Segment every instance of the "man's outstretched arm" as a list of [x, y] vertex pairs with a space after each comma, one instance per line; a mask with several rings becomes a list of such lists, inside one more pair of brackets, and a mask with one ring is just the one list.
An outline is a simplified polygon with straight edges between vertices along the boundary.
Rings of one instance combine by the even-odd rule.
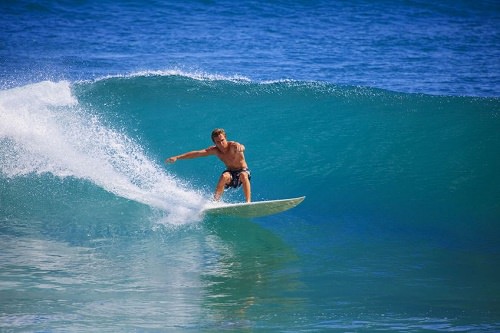
[[206, 149], [187, 152], [183, 154], [170, 157], [165, 160], [166, 163], [174, 163], [179, 159], [189, 159], [208, 156], [214, 154], [212, 147]]

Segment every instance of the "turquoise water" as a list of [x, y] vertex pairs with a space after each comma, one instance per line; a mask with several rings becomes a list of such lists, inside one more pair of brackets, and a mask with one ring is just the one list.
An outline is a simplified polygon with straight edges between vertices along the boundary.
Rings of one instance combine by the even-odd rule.
[[[152, 332], [175, 331], [311, 332], [434, 331], [493, 332], [500, 331], [500, 246], [500, 178], [500, 102], [498, 98], [498, 63], [491, 60], [498, 54], [497, 5], [491, 2], [430, 4], [425, 2], [279, 3], [186, 2], [178, 5], [159, 2], [147, 8], [138, 3], [92, 2], [48, 4], [21, 2], [2, 5], [5, 27], [1, 46], [0, 142], [0, 330], [19, 332]], [[163, 164], [166, 157], [211, 145], [210, 133], [214, 127], [225, 127], [229, 139], [245, 143], [247, 160], [252, 171], [253, 200], [307, 196], [301, 205], [282, 214], [252, 220], [205, 217], [199, 213], [210, 199], [223, 165], [212, 157]], [[242, 191], [226, 191], [224, 201], [243, 201]]]
[[[498, 177], [500, 139], [498, 98], [444, 97], [396, 93], [375, 89], [300, 82], [259, 83], [165, 74], [110, 78], [78, 83], [46, 82], [2, 91], [2, 155], [8, 157], [2, 161], [2, 321], [5, 329], [91, 330], [271, 330], [287, 328], [295, 330], [491, 330], [498, 330], [498, 219], [500, 215]], [[210, 130], [223, 124], [230, 138], [244, 143], [253, 173], [252, 183], [255, 201], [306, 195], [306, 202], [287, 213], [251, 221], [203, 218], [199, 213], [210, 197], [223, 165], [211, 158], [184, 161], [164, 167], [164, 157], [210, 145]], [[226, 192], [226, 201], [244, 200], [240, 191]]]

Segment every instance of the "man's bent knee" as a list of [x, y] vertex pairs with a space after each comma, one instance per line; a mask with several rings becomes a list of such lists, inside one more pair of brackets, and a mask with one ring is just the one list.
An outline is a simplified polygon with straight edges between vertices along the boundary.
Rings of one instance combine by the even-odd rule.
[[229, 172], [225, 172], [222, 174], [220, 179], [223, 180], [224, 184], [226, 185], [230, 183], [232, 179], [232, 177], [230, 173]]
[[243, 183], [249, 181], [249, 176], [247, 172], [241, 172], [239, 176], [240, 181]]

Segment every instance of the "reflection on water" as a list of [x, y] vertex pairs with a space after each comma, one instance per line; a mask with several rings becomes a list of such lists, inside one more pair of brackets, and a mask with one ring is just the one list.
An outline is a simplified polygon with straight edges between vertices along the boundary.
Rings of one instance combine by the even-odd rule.
[[207, 222], [206, 227], [204, 270], [201, 275], [206, 294], [203, 303], [204, 308], [214, 325], [221, 327], [236, 327], [240, 329], [249, 329], [257, 322], [264, 319], [266, 322], [279, 321], [279, 315], [299, 313], [304, 304], [304, 300], [296, 296], [301, 286], [299, 277], [300, 273], [297, 263], [298, 259], [293, 250], [279, 238], [260, 226], [247, 220], [214, 219]]
[[[146, 222], [123, 221], [121, 233], [114, 232], [108, 238], [96, 221], [75, 221], [64, 230], [65, 222], [33, 223], [29, 221], [3, 221], [0, 230], [1, 251], [0, 256], [0, 316], [1, 328], [17, 331], [36, 330], [69, 330], [74, 332], [158, 329], [167, 330], [211, 328], [215, 329], [234, 328], [241, 330], [253, 329], [261, 323], [282, 325], [297, 313], [303, 313], [304, 300], [298, 297], [301, 289], [299, 261], [293, 250], [279, 238], [254, 222], [243, 220], [211, 220], [195, 225], [173, 228], [158, 225], [148, 229]], [[119, 228], [119, 224], [109, 224]]]

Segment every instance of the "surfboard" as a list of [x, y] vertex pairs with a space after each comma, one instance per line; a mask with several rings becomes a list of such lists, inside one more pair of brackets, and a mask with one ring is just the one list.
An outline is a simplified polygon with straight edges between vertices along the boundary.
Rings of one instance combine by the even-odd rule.
[[213, 207], [208, 207], [203, 210], [204, 215], [215, 216], [235, 217], [244, 218], [253, 218], [271, 215], [283, 212], [296, 206], [302, 202], [305, 198], [305, 196], [295, 198], [254, 202], [248, 203], [228, 203]]

